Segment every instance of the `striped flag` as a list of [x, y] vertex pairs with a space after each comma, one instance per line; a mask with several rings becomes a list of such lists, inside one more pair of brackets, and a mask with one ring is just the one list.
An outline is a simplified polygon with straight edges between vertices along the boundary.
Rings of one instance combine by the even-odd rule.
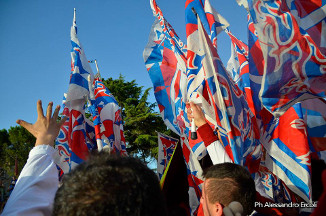
[[89, 94], [89, 79], [93, 79], [94, 76], [91, 68], [88, 63], [85, 53], [77, 36], [76, 11], [74, 10], [73, 24], [71, 28], [71, 42], [72, 46], [71, 55], [71, 66], [72, 68], [68, 90], [67, 94], [64, 96], [63, 107], [64, 107], [63, 114], [68, 117], [66, 121], [62, 126], [60, 130], [59, 135], [56, 140], [56, 148], [58, 151], [60, 159], [58, 164], [65, 174], [69, 172], [75, 167], [87, 158], [89, 153], [89, 149], [96, 148], [93, 124], [85, 117], [86, 101]]
[[153, 84], [155, 97], [162, 117], [167, 127], [179, 135], [182, 133], [187, 133], [188, 131], [187, 126], [188, 122], [185, 111], [187, 91], [186, 93], [186, 54], [187, 50], [186, 47], [179, 38], [170, 24], [165, 19], [162, 12], [154, 0], [151, 0], [151, 5], [154, 15], [157, 19], [154, 21], [149, 38], [149, 41], [144, 50], [143, 54], [146, 67]]
[[102, 81], [100, 77], [95, 77], [93, 84], [93, 90], [94, 94], [91, 94], [90, 106], [89, 107], [92, 111], [93, 119], [96, 135], [98, 150], [104, 149], [108, 149], [112, 153], [126, 156], [127, 154], [125, 140], [123, 130], [123, 124], [121, 114], [121, 109], [118, 104], [114, 97], [106, 87]]
[[168, 166], [170, 159], [171, 159], [175, 149], [178, 142], [178, 140], [174, 138], [168, 136], [164, 134], [157, 132], [158, 136], [158, 156], [157, 169], [157, 173], [161, 181], [164, 173]]
[[[199, 148], [195, 155], [188, 142], [189, 130], [189, 121], [186, 114], [187, 91], [186, 60], [187, 50], [185, 45], [181, 41], [171, 26], [163, 16], [162, 12], [154, 0], [150, 1], [154, 16], [158, 19], [153, 24], [149, 38], [149, 41], [143, 53], [146, 66], [154, 87], [154, 92], [162, 117], [166, 125], [177, 134], [181, 136], [181, 145], [183, 152], [187, 169], [188, 182], [189, 186], [189, 203], [192, 215], [196, 214], [197, 209], [201, 195], [201, 186], [203, 181], [202, 176], [202, 170], [200, 165], [198, 159], [203, 150]], [[198, 146], [196, 141], [192, 146]]]
[[326, 63], [326, 59], [323, 39], [325, 36], [321, 34], [326, 29], [322, 26], [325, 21], [326, 15], [323, 11], [326, 3], [322, 1], [279, 1], [268, 1], [254, 0], [249, 3], [250, 14], [253, 20], [264, 58], [264, 68], [262, 82], [262, 87], [260, 91], [260, 95], [263, 105], [275, 115], [280, 116], [289, 108], [297, 102], [316, 97], [325, 97]]
[[192, 34], [197, 34], [197, 38], [193, 35], [188, 36], [188, 53], [191, 48], [197, 48], [193, 50], [197, 58], [202, 58], [195, 66], [195, 72], [190, 72], [188, 78], [193, 79], [193, 83], [187, 85], [193, 85], [187, 90], [194, 93], [195, 97], [201, 97], [201, 102], [209, 105], [207, 111], [203, 105], [203, 108], [206, 114], [211, 114], [210, 118], [218, 128], [226, 151], [234, 162], [243, 165], [250, 162], [258, 168], [260, 151], [259, 136], [259, 132], [254, 117], [249, 108], [243, 93], [233, 81], [223, 66], [221, 61], [213, 44], [204, 30], [201, 26], [200, 21], [198, 21], [198, 33], [193, 32]]

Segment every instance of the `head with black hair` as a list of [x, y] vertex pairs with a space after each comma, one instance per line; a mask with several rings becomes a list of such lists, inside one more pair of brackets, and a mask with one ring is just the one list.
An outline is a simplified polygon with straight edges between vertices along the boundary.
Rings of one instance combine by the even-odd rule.
[[201, 202], [203, 206], [204, 216], [213, 215], [223, 215], [223, 208], [229, 205], [232, 201], [236, 201], [242, 204], [243, 210], [244, 215], [249, 215], [253, 212], [256, 191], [254, 181], [251, 176], [249, 172], [243, 167], [239, 165], [231, 163], [223, 163], [221, 164], [217, 164], [210, 167], [204, 171], [205, 180], [202, 191], [202, 195]]
[[70, 173], [66, 175], [63, 180], [63, 184], [58, 190], [56, 195], [54, 204], [53, 215], [110, 215], [114, 216], [135, 215], [141, 216], [166, 215], [165, 205], [157, 177], [153, 171], [143, 164], [140, 160], [130, 157], [120, 157], [109, 154], [105, 152], [99, 152], [91, 155], [89, 159], [77, 167]]

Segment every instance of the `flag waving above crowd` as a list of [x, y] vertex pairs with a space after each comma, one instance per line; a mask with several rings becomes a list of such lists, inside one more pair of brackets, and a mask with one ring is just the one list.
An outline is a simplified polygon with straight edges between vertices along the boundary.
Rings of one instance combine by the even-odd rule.
[[[162, 12], [157, 6], [155, 1], [150, 1], [154, 12], [158, 19], [153, 26], [149, 41], [144, 53], [145, 64], [154, 86], [154, 91], [162, 116], [167, 126], [182, 136], [185, 132], [186, 136], [180, 142], [195, 142], [185, 138], [189, 132], [190, 123], [185, 115], [186, 109], [183, 104], [189, 101], [199, 104], [212, 128], [218, 130], [224, 150], [234, 162], [244, 166], [255, 176], [257, 184], [262, 186], [259, 192], [277, 202], [288, 202], [295, 201], [297, 195], [307, 202], [311, 201], [311, 157], [322, 158], [325, 148], [321, 141], [325, 137], [323, 116], [326, 112], [309, 105], [311, 103], [318, 103], [321, 107], [325, 106], [325, 52], [325, 17], [323, 1], [262, 1], [258, 0], [237, 2], [248, 10], [248, 43], [242, 42], [231, 33], [229, 24], [210, 4], [208, 0], [188, 0], [185, 5], [186, 19], [187, 46], [180, 41], [173, 29], [164, 18]], [[226, 70], [218, 55], [217, 48], [217, 35], [224, 32], [231, 38], [231, 56]], [[200, 160], [199, 154], [207, 150], [199, 141], [193, 145], [182, 145], [184, 155], [187, 159], [187, 151], [198, 156], [196, 160]], [[192, 214], [196, 214], [196, 206], [191, 206]], [[200, 182], [197, 189], [201, 190]]]
[[321, 26], [321, 21], [325, 19], [326, 15], [323, 9], [325, 2], [321, 1], [266, 1], [256, 0], [249, 4], [250, 10], [250, 14], [253, 20], [264, 58], [265, 63], [264, 68], [264, 75], [262, 81], [262, 87], [260, 93], [263, 105], [275, 115], [281, 115], [290, 107], [297, 102], [316, 97], [325, 97], [326, 58], [325, 51], [325, 44], [321, 44], [325, 36], [322, 33], [325, 27]]
[[[71, 55], [71, 72], [69, 86], [67, 94], [65, 94], [63, 102], [63, 115], [68, 117], [66, 121], [61, 128], [56, 143], [56, 149], [58, 149], [59, 157], [58, 165], [63, 173], [68, 173], [79, 164], [87, 159], [90, 151], [94, 149], [102, 150], [106, 146], [109, 151], [122, 155], [126, 155], [125, 139], [124, 139], [120, 108], [112, 95], [101, 81], [98, 73], [96, 78], [95, 78], [86, 56], [83, 48], [77, 36], [76, 14], [76, 10], [74, 10], [73, 24], [71, 28], [71, 42], [72, 46]], [[92, 114], [92, 121], [85, 116], [86, 111]]]

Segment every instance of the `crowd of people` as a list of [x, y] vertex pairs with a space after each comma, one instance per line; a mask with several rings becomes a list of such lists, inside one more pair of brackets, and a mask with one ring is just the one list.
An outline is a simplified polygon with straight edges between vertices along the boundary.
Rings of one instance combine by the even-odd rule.
[[[93, 152], [88, 160], [78, 166], [71, 172], [65, 175], [62, 184], [59, 184], [58, 173], [55, 161], [54, 141], [59, 132], [60, 127], [66, 118], [57, 122], [60, 106], [56, 107], [52, 116], [53, 103], [49, 103], [45, 116], [44, 114], [41, 101], [37, 101], [37, 107], [38, 119], [33, 125], [22, 120], [16, 122], [25, 128], [36, 137], [35, 147], [31, 150], [26, 164], [23, 169], [1, 215], [115, 215], [130, 215], [151, 216], [170, 215], [167, 210], [164, 197], [156, 174], [138, 159], [131, 157], [121, 157], [105, 152]], [[203, 184], [199, 210], [198, 215], [208, 216], [212, 215], [249, 215], [253, 213], [257, 199], [256, 194], [255, 183], [247, 169], [239, 165], [228, 162], [226, 157], [223, 162], [208, 167], [204, 172], [205, 180]], [[213, 144], [218, 138], [210, 127], [208, 128], [203, 115], [199, 107], [192, 103], [188, 113], [190, 119], [194, 118], [206, 146]], [[313, 214], [318, 216], [323, 210], [321, 204]], [[321, 202], [326, 201], [325, 193], [321, 195]], [[274, 212], [273, 215], [281, 215]], [[325, 172], [323, 178], [326, 178]]]

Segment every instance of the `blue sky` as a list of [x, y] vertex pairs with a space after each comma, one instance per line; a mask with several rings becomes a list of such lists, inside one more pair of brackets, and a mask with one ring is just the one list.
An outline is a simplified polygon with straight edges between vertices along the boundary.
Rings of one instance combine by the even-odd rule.
[[[36, 100], [41, 99], [44, 105], [51, 101], [56, 105], [61, 104], [63, 93], [67, 91], [68, 87], [70, 71], [70, 29], [73, 17], [73, 8], [77, 9], [77, 16], [78, 36], [84, 48], [88, 59], [97, 59], [102, 77], [106, 78], [110, 77], [117, 78], [121, 73], [127, 81], [135, 80], [141, 86], [152, 87], [142, 56], [143, 50], [147, 43], [149, 34], [154, 18], [150, 7], [149, 0], [121, 0], [117, 1], [107, 0], [58, 0], [54, 1], [42, 0], [0, 0], [0, 122], [0, 129], [8, 129], [12, 126], [16, 126], [16, 119], [22, 119], [32, 123], [36, 122]], [[245, 9], [237, 5], [235, 0], [228, 1], [222, 0], [210, 0], [212, 6], [229, 21], [232, 34], [247, 43], [246, 16]], [[184, 11], [185, 0], [156, 0], [165, 17], [173, 27], [183, 42], [186, 42], [185, 18]], [[218, 37], [219, 53], [225, 65], [230, 55], [230, 42], [225, 33], [221, 33]], [[153, 90], [151, 91], [150, 100], [154, 102]], [[95, 73], [95, 65], [92, 69]]]

